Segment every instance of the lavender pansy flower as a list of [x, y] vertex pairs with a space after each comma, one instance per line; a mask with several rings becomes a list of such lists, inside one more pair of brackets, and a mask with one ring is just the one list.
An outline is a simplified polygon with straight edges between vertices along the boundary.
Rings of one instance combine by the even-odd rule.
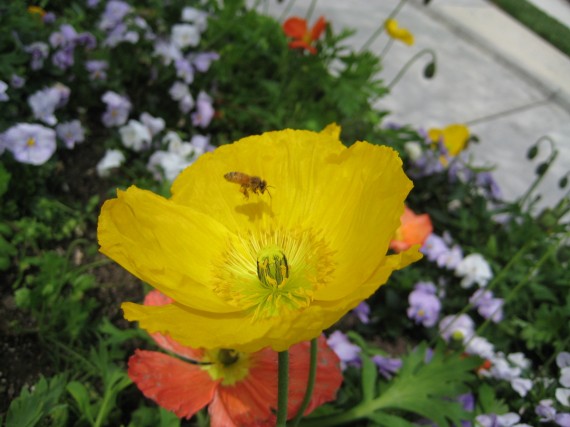
[[216, 148], [214, 145], [210, 144], [210, 138], [211, 137], [198, 134], [196, 134], [191, 138], [190, 142], [196, 149], [201, 151], [202, 153], [212, 151]]
[[182, 58], [182, 54], [179, 48], [173, 43], [169, 40], [158, 39], [154, 44], [154, 50], [153, 55], [161, 57], [163, 65], [167, 66], [168, 65], [180, 58]]
[[468, 341], [474, 334], [474, 321], [466, 314], [462, 314], [457, 316], [451, 315], [444, 317], [439, 323], [439, 328], [440, 334], [444, 340], [448, 341], [452, 338], [456, 340], [461, 340], [464, 342]]
[[443, 238], [433, 233], [428, 236], [420, 250], [427, 258], [429, 261], [436, 262], [438, 258], [448, 253], [449, 249]]
[[99, 28], [102, 30], [110, 30], [116, 27], [132, 9], [130, 5], [123, 1], [116, 0], [112, 0], [107, 2], [107, 3], [99, 24]]
[[335, 331], [328, 337], [327, 342], [329, 346], [337, 355], [341, 361], [341, 367], [344, 371], [348, 364], [360, 364], [360, 356], [361, 348], [349, 341], [345, 334], [338, 330]]
[[52, 24], [55, 22], [56, 18], [56, 17], [55, 13], [51, 12], [46, 12], [42, 19], [44, 24]]
[[435, 325], [438, 319], [441, 308], [441, 303], [436, 295], [437, 290], [435, 286], [432, 282], [418, 282], [410, 294], [408, 298], [410, 306], [407, 310], [407, 314], [409, 318], [415, 320], [416, 323], [420, 323], [426, 327], [431, 327]]
[[504, 300], [499, 298], [494, 298], [492, 292], [484, 289], [479, 289], [470, 297], [469, 301], [478, 311], [481, 316], [486, 319], [489, 319], [496, 323], [500, 322], [503, 317], [502, 307], [504, 303]]
[[62, 70], [65, 70], [74, 65], [74, 50], [72, 46], [70, 46], [57, 50], [52, 57], [52, 62], [54, 65]]
[[380, 355], [376, 355], [372, 357], [372, 361], [378, 366], [379, 373], [387, 379], [391, 379], [396, 372], [402, 367], [402, 363], [401, 359], [384, 357]]
[[184, 7], [182, 11], [181, 20], [195, 25], [201, 33], [207, 29], [207, 22], [208, 14], [205, 12], [195, 8], [191, 7]]
[[540, 400], [539, 404], [535, 408], [535, 412], [539, 417], [539, 422], [549, 422], [554, 421], [556, 414], [556, 409], [552, 406], [553, 402], [551, 399]]
[[201, 90], [196, 101], [196, 105], [197, 111], [192, 114], [192, 122], [194, 126], [205, 128], [209, 125], [211, 121], [214, 116], [215, 111], [212, 105], [212, 98], [207, 94]]
[[207, 71], [214, 60], [219, 60], [220, 56], [217, 52], [203, 52], [189, 56], [192, 64], [198, 71], [203, 73]]
[[5, 102], [9, 100], [9, 96], [7, 95], [6, 91], [8, 88], [8, 84], [1, 80], [0, 81], [0, 102]]
[[193, 82], [194, 78], [194, 70], [189, 61], [183, 58], [180, 58], [175, 61], [175, 66], [177, 73], [177, 77], [182, 79], [185, 83], [189, 84]]
[[465, 351], [469, 354], [478, 356], [484, 359], [492, 359], [494, 355], [494, 346], [486, 339], [482, 337], [476, 336], [467, 341]]
[[30, 66], [32, 70], [38, 70], [42, 68], [44, 63], [44, 60], [48, 57], [49, 53], [49, 48], [48, 44], [41, 42], [35, 42], [27, 46], [23, 49], [32, 56]]
[[56, 132], [58, 137], [65, 143], [66, 147], [70, 149], [74, 148], [75, 144], [83, 142], [85, 138], [84, 135], [84, 130], [79, 120], [73, 120], [73, 121], [62, 123], [56, 126]]
[[557, 355], [556, 360], [557, 366], [561, 369], [566, 367], [570, 367], [570, 353], [568, 352], [561, 352]]
[[52, 126], [56, 124], [57, 120], [54, 114], [56, 108], [61, 105], [63, 93], [56, 87], [52, 87], [50, 88], [46, 88], [36, 92], [28, 97], [28, 103], [32, 110], [34, 117]]
[[132, 106], [128, 99], [112, 91], [107, 91], [102, 97], [102, 101], [107, 104], [107, 109], [101, 119], [106, 127], [120, 126], [126, 123]]
[[13, 74], [11, 78], [10, 84], [14, 89], [18, 89], [23, 87], [25, 85], [26, 81], [26, 79], [18, 75], [14, 74]]
[[24, 163], [36, 165], [40, 165], [44, 163], [52, 156], [56, 149], [55, 131], [49, 128], [36, 124], [20, 123], [8, 129], [3, 135], [4, 146], [12, 153], [17, 161]]
[[89, 74], [89, 80], [106, 80], [107, 76], [106, 70], [108, 69], [108, 62], [103, 60], [90, 60], [85, 62], [85, 67]]
[[149, 130], [152, 136], [153, 136], [164, 130], [165, 126], [165, 120], [159, 117], [152, 117], [148, 112], [143, 112], [140, 116], [140, 120]]
[[363, 324], [368, 324], [370, 320], [369, 318], [370, 312], [370, 306], [364, 301], [362, 301], [357, 307], [352, 310]]

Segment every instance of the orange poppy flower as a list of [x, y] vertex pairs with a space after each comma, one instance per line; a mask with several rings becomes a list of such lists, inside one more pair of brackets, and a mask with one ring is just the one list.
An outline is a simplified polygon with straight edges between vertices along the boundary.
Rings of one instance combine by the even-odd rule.
[[290, 48], [300, 48], [308, 50], [312, 54], [316, 54], [317, 50], [312, 44], [319, 38], [326, 27], [326, 20], [321, 16], [310, 31], [308, 30], [307, 20], [297, 17], [292, 17], [286, 20], [283, 25], [283, 30], [287, 36], [294, 39], [288, 43]]
[[432, 222], [428, 214], [417, 215], [410, 209], [406, 205], [404, 213], [401, 217], [401, 225], [396, 231], [393, 239], [390, 243], [390, 248], [397, 252], [400, 252], [408, 249], [412, 246], [417, 244], [422, 245], [433, 230]]
[[[207, 404], [212, 427], [226, 427], [251, 425], [260, 426], [274, 426], [276, 421], [274, 410], [277, 405], [277, 353], [269, 348], [250, 354], [224, 349], [213, 350], [195, 349], [184, 346], [165, 335], [157, 333], [150, 335], [160, 347], [180, 357], [175, 357], [155, 351], [137, 350], [129, 361], [128, 374], [144, 395], [182, 418], [190, 418]], [[327, 345], [323, 335], [318, 340], [318, 360], [315, 386], [311, 401], [305, 412], [305, 416], [325, 402], [334, 400], [342, 381], [339, 358]], [[288, 418], [293, 418], [298, 412], [306, 390], [309, 370], [309, 342], [303, 342], [290, 347]], [[151, 291], [145, 299], [145, 305], [159, 306], [168, 304], [174, 301], [157, 291]]]

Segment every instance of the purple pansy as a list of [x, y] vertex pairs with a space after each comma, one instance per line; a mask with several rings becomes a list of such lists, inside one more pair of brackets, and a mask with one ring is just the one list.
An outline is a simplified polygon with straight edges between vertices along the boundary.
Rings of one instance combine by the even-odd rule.
[[106, 80], [107, 76], [106, 71], [108, 68], [108, 62], [103, 60], [90, 60], [85, 62], [85, 67], [89, 74], [89, 80]]
[[494, 298], [493, 293], [490, 291], [480, 288], [472, 295], [469, 301], [478, 311], [481, 316], [486, 319], [490, 319], [494, 322], [497, 323], [501, 321], [503, 317], [502, 307], [504, 303], [504, 300], [499, 298]]
[[345, 369], [348, 364], [360, 364], [360, 356], [361, 348], [358, 346], [350, 342], [346, 335], [339, 330], [335, 331], [328, 337], [327, 342], [329, 346], [337, 355], [341, 361], [341, 368]]
[[365, 301], [362, 301], [353, 311], [362, 323], [367, 324], [369, 323], [370, 307]]
[[436, 295], [437, 290], [435, 286], [432, 282], [418, 282], [410, 294], [408, 299], [410, 306], [407, 310], [407, 314], [409, 318], [415, 320], [416, 323], [420, 323], [427, 327], [433, 327], [437, 322], [441, 308], [441, 303]]
[[212, 62], [219, 59], [220, 55], [215, 52], [203, 52], [196, 54], [190, 55], [190, 59], [192, 64], [197, 71], [204, 73], [208, 70]]
[[391, 379], [396, 372], [400, 369], [402, 365], [402, 360], [395, 358], [390, 358], [379, 355], [372, 356], [372, 361], [378, 366], [379, 373], [387, 379]]
[[20, 123], [8, 129], [3, 135], [3, 141], [6, 149], [12, 152], [17, 161], [24, 163], [36, 165], [40, 165], [44, 163], [52, 156], [56, 149], [55, 130], [36, 124]]
[[0, 81], [0, 102], [5, 102], [9, 100], [9, 96], [7, 95], [6, 91], [8, 88], [8, 84], [1, 80]]
[[70, 149], [74, 148], [75, 144], [83, 142], [85, 138], [84, 135], [84, 130], [79, 120], [73, 120], [73, 121], [62, 123], [56, 126], [56, 133], [59, 138], [65, 143], [66, 147]]
[[132, 105], [128, 99], [112, 91], [107, 91], [101, 98], [107, 105], [107, 109], [101, 118], [106, 127], [119, 126], [124, 125], [128, 118]]
[[66, 103], [69, 96], [69, 88], [63, 85], [55, 85], [55, 86], [37, 91], [28, 98], [28, 103], [32, 110], [34, 117], [52, 126], [56, 124], [57, 120], [54, 114], [55, 109], [62, 106]]
[[49, 45], [45, 43], [41, 42], [34, 42], [24, 48], [25, 52], [29, 53], [31, 56], [31, 61], [30, 66], [32, 70], [38, 70], [42, 68], [45, 60], [49, 54]]
[[207, 94], [201, 90], [196, 101], [196, 105], [197, 111], [192, 114], [192, 122], [194, 126], [205, 128], [209, 125], [214, 115], [215, 111], [212, 105], [212, 98]]

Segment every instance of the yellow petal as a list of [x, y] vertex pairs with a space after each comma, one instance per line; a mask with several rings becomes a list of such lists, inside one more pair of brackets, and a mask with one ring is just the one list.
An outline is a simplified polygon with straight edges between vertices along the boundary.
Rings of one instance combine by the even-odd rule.
[[385, 23], [385, 28], [390, 37], [394, 39], [399, 40], [403, 42], [408, 45], [414, 45], [414, 37], [412, 33], [408, 30], [404, 28], [400, 28], [397, 21], [394, 19], [388, 19]]
[[156, 195], [148, 191], [132, 187], [125, 191], [118, 191], [117, 198], [105, 202], [99, 218], [98, 231], [100, 251], [117, 262], [130, 272], [180, 303], [193, 307], [224, 312], [236, 310], [213, 294], [207, 286], [211, 273], [211, 261], [222, 252], [226, 242], [231, 236], [225, 227], [211, 218]]

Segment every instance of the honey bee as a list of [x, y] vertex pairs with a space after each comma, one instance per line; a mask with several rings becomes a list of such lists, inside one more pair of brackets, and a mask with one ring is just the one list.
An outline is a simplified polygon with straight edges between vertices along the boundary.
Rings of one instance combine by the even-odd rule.
[[261, 178], [257, 176], [250, 176], [246, 174], [241, 172], [233, 171], [225, 174], [224, 177], [227, 181], [241, 185], [240, 186], [240, 193], [241, 191], [248, 200], [249, 196], [248, 190], [249, 190], [256, 194], [263, 194], [266, 190], [270, 197], [272, 197], [268, 189], [268, 185], [266, 181]]

